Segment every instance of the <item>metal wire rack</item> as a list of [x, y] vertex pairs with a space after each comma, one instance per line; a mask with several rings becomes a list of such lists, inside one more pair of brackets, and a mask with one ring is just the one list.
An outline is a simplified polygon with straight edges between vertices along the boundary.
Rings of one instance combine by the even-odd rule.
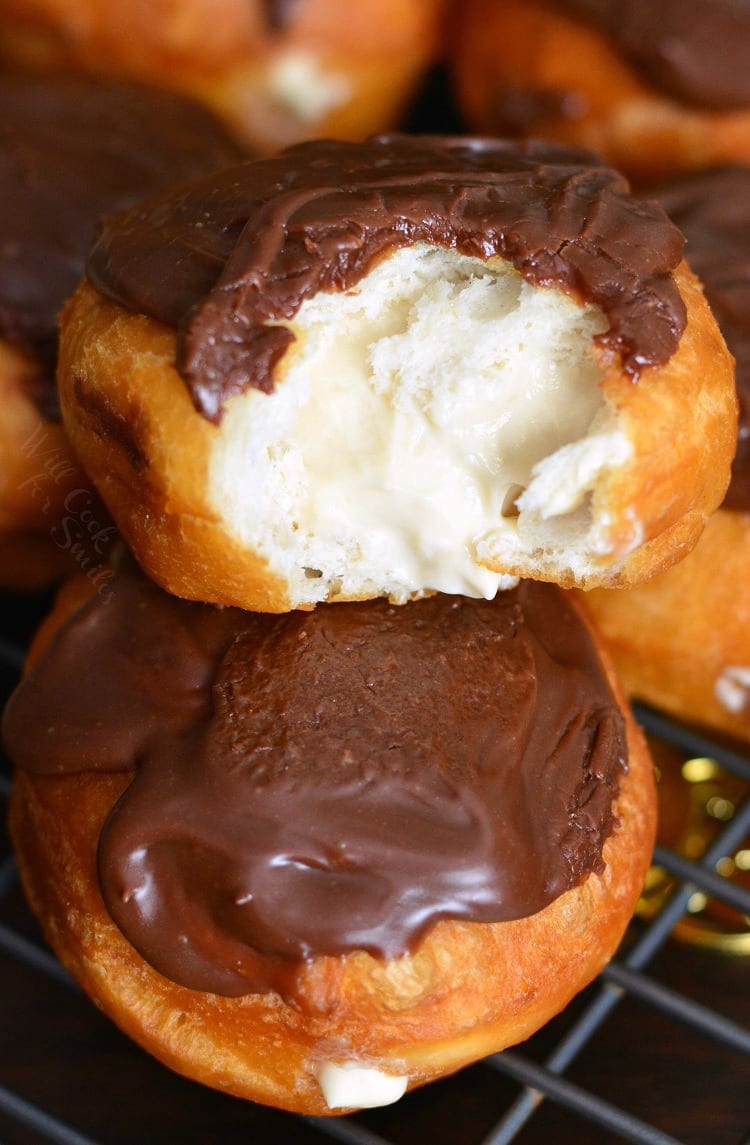
[[[389, 1145], [428, 1140], [434, 1145], [504, 1145], [509, 1142], [602, 1145], [623, 1141], [657, 1145], [704, 1142], [749, 1145], [750, 1130], [750, 956], [735, 958], [674, 943], [674, 932], [688, 914], [695, 895], [708, 896], [745, 916], [750, 931], [750, 891], [722, 874], [729, 856], [750, 853], [750, 796], [746, 792], [699, 861], [660, 845], [654, 859], [674, 882], [650, 921], [635, 921], [617, 958], [569, 1010], [523, 1047], [494, 1056], [445, 1081], [409, 1095], [396, 1106], [345, 1119], [299, 1118], [241, 1102], [185, 1081], [149, 1059], [100, 1016], [45, 947], [23, 900], [9, 844], [0, 827], [0, 1141], [5, 1145], [120, 1145], [127, 1142], [294, 1142], [303, 1145], [335, 1140], [350, 1145]], [[645, 729], [689, 757], [710, 757], [750, 789], [750, 759], [647, 710], [636, 712]], [[45, 604], [0, 603], [0, 618], [8, 634], [0, 639], [0, 700], [11, 690], [21, 666], [25, 642]], [[0, 803], [4, 812], [11, 786], [8, 765], [0, 764]]]

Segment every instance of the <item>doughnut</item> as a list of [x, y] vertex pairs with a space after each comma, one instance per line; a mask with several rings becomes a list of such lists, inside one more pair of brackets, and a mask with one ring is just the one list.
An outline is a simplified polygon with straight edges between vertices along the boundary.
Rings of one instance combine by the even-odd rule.
[[627, 592], [593, 592], [586, 597], [610, 646], [627, 692], [673, 715], [746, 740], [750, 739], [750, 295], [750, 168], [729, 167], [686, 176], [655, 189], [660, 201], [688, 238], [687, 257], [705, 285], [707, 297], [735, 359], [740, 415], [737, 448], [730, 486], [722, 506], [709, 521], [700, 542], [685, 560], [649, 583]]
[[[54, 379], [58, 312], [80, 278], [96, 220], [105, 210], [128, 205], [174, 181], [202, 174], [240, 159], [240, 150], [203, 109], [177, 97], [131, 84], [102, 82], [59, 76], [45, 78], [0, 72], [0, 393], [3, 413], [0, 422], [0, 582], [6, 587], [34, 589], [55, 576], [74, 571], [65, 522], [71, 503], [83, 510], [83, 489], [92, 503], [95, 496], [70, 450], [61, 425]], [[106, 522], [101, 505], [95, 512]], [[99, 564], [103, 554], [92, 554]]]
[[592, 148], [634, 178], [647, 181], [717, 164], [750, 161], [750, 7], [735, 0], [567, 0], [464, 0], [454, 9], [456, 26], [451, 29], [452, 65], [456, 92], [466, 117], [475, 130], [503, 135], [534, 135]]
[[[51, 373], [35, 355], [0, 338], [0, 399], [3, 411], [0, 420], [0, 587], [17, 591], [34, 591], [73, 571], [68, 552], [52, 542], [50, 533], [65, 515], [65, 498], [86, 482], [72, 454], [61, 425]], [[0, 292], [4, 280], [0, 272]]]
[[588, 154], [542, 144], [521, 145], [474, 139], [380, 136], [363, 143], [310, 142], [193, 182], [105, 219], [88, 259], [87, 277], [62, 316], [59, 382], [65, 424], [73, 444], [143, 569], [165, 589], [185, 598], [272, 612], [381, 595], [400, 602], [434, 591], [490, 597], [518, 576], [580, 586], [634, 584], [664, 568], [692, 546], [725, 492], [737, 432], [732, 362], [695, 279], [682, 260], [683, 238], [657, 205], [633, 200], [623, 178]]
[[558, 586], [525, 582], [490, 601], [438, 594], [400, 607], [381, 599], [274, 615], [186, 602], [162, 592], [127, 557], [94, 584], [82, 576], [68, 583], [32, 648], [30, 668], [5, 711], [3, 735], [16, 769], [10, 826], [26, 892], [54, 950], [95, 1002], [136, 1041], [177, 1071], [235, 1095], [305, 1113], [326, 1114], [393, 1101], [405, 1091], [528, 1036], [595, 975], [613, 954], [646, 878], [654, 827], [653, 769], [644, 743], [577, 607]]
[[101, 0], [6, 0], [0, 7], [0, 56], [28, 67], [73, 66], [101, 74], [132, 77], [189, 94], [205, 102], [253, 149], [269, 153], [294, 142], [318, 136], [355, 139], [395, 125], [422, 75], [440, 49], [443, 0], [273, 0], [132, 0], [124, 5]]

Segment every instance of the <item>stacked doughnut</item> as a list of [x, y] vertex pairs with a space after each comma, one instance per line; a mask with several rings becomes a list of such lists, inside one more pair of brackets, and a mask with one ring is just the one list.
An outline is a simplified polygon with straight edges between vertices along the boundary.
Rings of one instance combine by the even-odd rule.
[[72, 530], [84, 512], [106, 528], [104, 509], [93, 507], [93, 492], [70, 450], [61, 425], [54, 378], [57, 349], [57, 316], [80, 278], [97, 219], [106, 210], [128, 205], [178, 179], [197, 176], [241, 158], [241, 151], [207, 112], [186, 99], [132, 83], [95, 81], [59, 75], [42, 77], [0, 72], [0, 379], [0, 585], [30, 590], [74, 569], [71, 547], [79, 546], [89, 562], [97, 557], [91, 533], [84, 528], [84, 539]]
[[182, 1073], [242, 1096], [318, 1115], [378, 1103], [529, 1035], [599, 971], [619, 942], [643, 883], [655, 827], [651, 763], [591, 627], [561, 586], [634, 585], [685, 555], [725, 493], [737, 429], [732, 361], [682, 252], [683, 239], [657, 204], [633, 200], [622, 178], [586, 153], [538, 144], [380, 136], [361, 144], [311, 142], [179, 187], [105, 219], [63, 323], [59, 369], [63, 416], [78, 453], [137, 558], [120, 555], [105, 586], [71, 582], [37, 638], [28, 672], [5, 713], [4, 736], [18, 769], [11, 820], [26, 890], [56, 951], [97, 1002], [140, 1043]]
[[642, 182], [692, 169], [750, 160], [750, 7], [735, 0], [515, 0], [463, 0], [456, 8], [452, 38], [457, 92], [469, 122], [478, 130], [502, 134], [541, 136], [595, 149], [612, 163]]

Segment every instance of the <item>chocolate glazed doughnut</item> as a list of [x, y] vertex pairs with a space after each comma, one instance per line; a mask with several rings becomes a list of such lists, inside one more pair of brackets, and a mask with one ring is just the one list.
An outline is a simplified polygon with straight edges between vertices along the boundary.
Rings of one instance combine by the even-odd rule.
[[652, 771], [641, 739], [617, 698], [591, 635], [557, 587], [526, 583], [490, 602], [439, 596], [400, 608], [381, 601], [331, 606], [277, 617], [189, 603], [167, 596], [127, 562], [108, 585], [107, 599], [70, 586], [36, 645], [31, 668], [6, 710], [3, 735], [18, 769], [11, 826], [27, 891], [58, 954], [103, 1008], [140, 1042], [176, 1069], [245, 1097], [315, 1113], [371, 1101], [347, 1084], [362, 1070], [389, 1098], [528, 1034], [596, 973], [611, 954], [631, 914], [647, 867], [653, 828]]
[[[143, 566], [164, 588], [186, 597], [268, 611], [384, 595], [401, 601], [432, 590], [490, 596], [511, 577], [526, 576], [573, 585], [635, 583], [688, 549], [725, 491], [735, 418], [731, 362], [694, 279], [681, 261], [683, 239], [657, 205], [633, 201], [624, 179], [586, 153], [537, 144], [516, 146], [485, 140], [382, 136], [359, 145], [313, 142], [195, 183], [105, 220], [88, 262], [88, 280], [66, 312], [60, 376], [66, 422], [79, 452]], [[705, 436], [717, 443], [714, 458], [705, 457]]]
[[317, 137], [357, 139], [397, 123], [423, 72], [441, 48], [444, 0], [310, 0], [180, 0], [179, 4], [162, 0], [133, 0], [124, 6], [96, 0], [3, 0], [0, 16], [0, 56], [28, 67], [71, 66], [95, 73], [138, 79], [203, 100], [254, 150], [271, 153], [298, 140]]
[[176, 179], [192, 177], [237, 160], [242, 153], [210, 115], [190, 101], [134, 84], [0, 73], [0, 391], [3, 411], [0, 426], [0, 581], [7, 586], [34, 588], [50, 578], [76, 569], [60, 525], [67, 515], [66, 501], [80, 490], [88, 490], [88, 508], [104, 523], [108, 520], [101, 504], [93, 509], [94, 493], [72, 454], [61, 428], [55, 381], [58, 313], [80, 278], [97, 219], [106, 210], [129, 205]]
[[689, 261], [705, 284], [706, 295], [735, 359], [740, 413], [737, 446], [730, 485], [720, 510], [712, 517], [696, 549], [672, 571], [631, 593], [593, 593], [586, 599], [610, 643], [623, 682], [630, 693], [686, 720], [694, 721], [744, 739], [750, 738], [750, 592], [747, 573], [750, 568], [750, 294], [750, 169], [732, 167], [696, 174], [656, 188], [654, 192], [687, 237]]
[[655, 5], [646, 0], [498, 0], [471, 0], [457, 8], [453, 42], [457, 90], [471, 123], [478, 129], [502, 134], [539, 135], [596, 149], [615, 165], [642, 180], [698, 167], [750, 158], [750, 87], [746, 64], [750, 47], [750, 8], [741, 0], [665, 0]]

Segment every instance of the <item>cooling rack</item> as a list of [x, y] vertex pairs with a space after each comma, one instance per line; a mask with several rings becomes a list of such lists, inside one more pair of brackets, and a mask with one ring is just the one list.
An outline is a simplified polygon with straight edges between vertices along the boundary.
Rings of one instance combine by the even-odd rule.
[[[127, 1040], [86, 999], [45, 946], [24, 901], [4, 827], [0, 833], [0, 1141], [5, 1145], [108, 1145], [213, 1142], [392, 1145], [429, 1141], [431, 1145], [504, 1145], [508, 1142], [601, 1145], [625, 1141], [656, 1145], [743, 1145], [750, 1143], [750, 955], [734, 956], [679, 943], [674, 937], [698, 896], [709, 897], [750, 920], [750, 891], [722, 874], [729, 856], [750, 855], [750, 797], [742, 797], [699, 861], [659, 845], [654, 859], [673, 883], [649, 920], [635, 920], [615, 960], [568, 1010], [522, 1047], [492, 1057], [448, 1079], [407, 1096], [395, 1106], [344, 1119], [301, 1118], [252, 1105], [190, 1083], [159, 1065]], [[688, 758], [713, 759], [750, 791], [750, 758], [642, 708], [636, 712], [646, 730]], [[48, 602], [0, 601], [0, 697], [5, 698], [16, 681], [29, 635]], [[4, 760], [0, 769], [0, 802], [4, 813], [10, 790], [10, 772]]]

